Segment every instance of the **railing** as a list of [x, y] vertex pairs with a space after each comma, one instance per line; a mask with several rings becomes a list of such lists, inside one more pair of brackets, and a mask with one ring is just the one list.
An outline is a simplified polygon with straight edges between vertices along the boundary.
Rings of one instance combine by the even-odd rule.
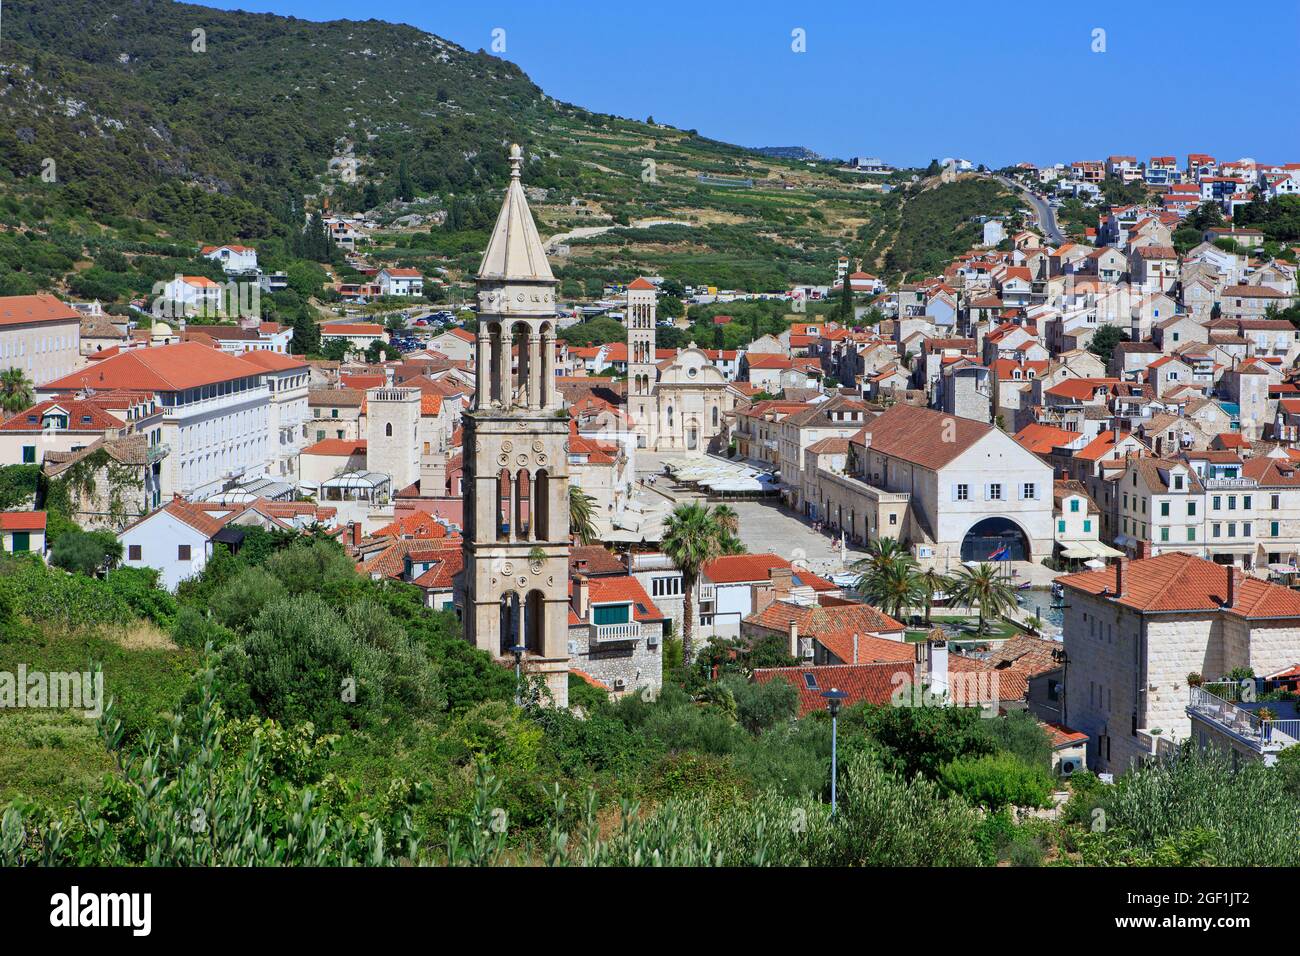
[[637, 622], [616, 624], [592, 625], [591, 640], [596, 643], [612, 641], [634, 641], [639, 639], [641, 635], [641, 624]]
[[169, 443], [159, 443], [148, 447], [146, 454], [147, 463], [152, 464], [170, 454], [171, 449]]
[[[1235, 704], [1242, 696], [1242, 685], [1235, 682], [1220, 682], [1190, 688], [1189, 711], [1239, 737], [1244, 739], [1260, 750], [1286, 747], [1300, 743], [1300, 719], [1276, 720], [1262, 720], [1253, 712]], [[1215, 692], [1209, 691], [1207, 687], [1213, 687]]]
[[1248, 478], [1205, 478], [1202, 483], [1207, 490], [1238, 489], [1252, 489], [1258, 487], [1257, 480]]

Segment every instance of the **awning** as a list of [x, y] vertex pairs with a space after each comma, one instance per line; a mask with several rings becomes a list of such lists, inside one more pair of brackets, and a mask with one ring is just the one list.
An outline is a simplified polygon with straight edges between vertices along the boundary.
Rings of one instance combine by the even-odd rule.
[[1061, 553], [1063, 557], [1073, 559], [1101, 559], [1115, 557], [1121, 557], [1124, 553], [1096, 541], [1076, 541], [1070, 543], [1069, 547], [1063, 549]]

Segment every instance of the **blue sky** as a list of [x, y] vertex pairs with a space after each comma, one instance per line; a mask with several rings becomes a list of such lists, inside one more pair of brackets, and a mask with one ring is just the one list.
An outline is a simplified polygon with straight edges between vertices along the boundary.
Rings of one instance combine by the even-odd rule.
[[[212, 0], [209, 5], [322, 20], [367, 17], [410, 24], [472, 49], [491, 49], [493, 29], [505, 29], [505, 57], [521, 66], [546, 93], [593, 110], [666, 122], [742, 146], [801, 145], [832, 156], [873, 155], [901, 165], [954, 155], [996, 166], [1023, 160], [1039, 163], [1103, 158], [1111, 154], [1159, 155], [1207, 152], [1221, 158], [1300, 162], [1295, 93], [1300, 86], [1300, 4], [1285, 1], [1248, 14], [1099, 0], [1082, 5], [1005, 0], [852, 0], [842, 3], [579, 0], [366, 0]], [[794, 29], [805, 30], [806, 52], [791, 51]], [[1105, 52], [1093, 52], [1095, 29], [1105, 30]]]

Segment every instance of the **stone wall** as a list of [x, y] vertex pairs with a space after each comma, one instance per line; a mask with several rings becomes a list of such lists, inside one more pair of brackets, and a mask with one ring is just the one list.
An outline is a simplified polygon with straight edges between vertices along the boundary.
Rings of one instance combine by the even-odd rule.
[[[662, 653], [664, 629], [663, 622], [642, 622], [640, 639], [634, 641], [604, 642], [593, 645], [590, 625], [571, 625], [569, 629], [569, 659], [571, 667], [581, 670], [608, 686], [616, 697], [650, 688], [656, 696], [662, 687]], [[660, 638], [657, 645], [651, 647], [647, 639], [653, 634]], [[620, 679], [625, 683], [622, 692], [613, 690]]]

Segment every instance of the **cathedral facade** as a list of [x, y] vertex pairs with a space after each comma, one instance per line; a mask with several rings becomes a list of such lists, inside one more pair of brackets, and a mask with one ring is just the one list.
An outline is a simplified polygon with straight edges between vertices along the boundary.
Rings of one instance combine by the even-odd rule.
[[735, 407], [736, 394], [707, 353], [693, 344], [661, 360], [656, 349], [656, 287], [646, 279], [638, 278], [627, 286], [625, 319], [628, 350], [627, 411], [637, 435], [637, 447], [655, 452], [672, 452], [702, 455], [710, 450], [724, 430], [726, 414]]

